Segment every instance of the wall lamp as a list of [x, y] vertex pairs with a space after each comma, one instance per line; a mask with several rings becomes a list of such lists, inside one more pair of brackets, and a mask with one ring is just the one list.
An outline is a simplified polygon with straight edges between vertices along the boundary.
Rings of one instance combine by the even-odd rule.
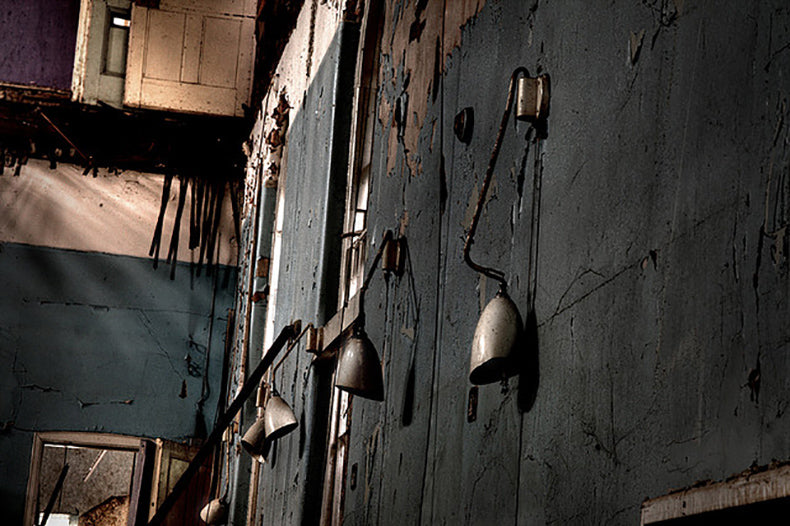
[[[228, 496], [230, 485], [230, 476], [231, 448], [229, 443], [225, 443], [220, 449], [221, 452], [224, 448], [225, 456], [225, 471], [226, 475], [224, 489], [221, 496], [217, 496], [209, 501], [201, 510], [199, 514], [200, 519], [210, 526], [221, 525], [227, 522], [229, 509], [228, 502]], [[210, 494], [214, 493], [221, 476], [220, 465], [218, 460], [211, 474]]]
[[270, 450], [271, 442], [266, 440], [265, 423], [262, 416], [258, 416], [253, 424], [250, 426], [241, 439], [241, 443], [244, 449], [256, 460], [261, 463], [264, 463]]
[[199, 514], [201, 520], [210, 526], [225, 524], [227, 522], [228, 514], [228, 505], [225, 497], [213, 499], [202, 508]]
[[365, 331], [364, 296], [381, 258], [385, 255], [382, 268], [385, 272], [393, 272], [400, 275], [402, 264], [402, 253], [401, 246], [403, 239], [394, 239], [391, 231], [387, 230], [384, 235], [380, 246], [375, 256], [371, 267], [359, 291], [359, 313], [352, 330], [352, 335], [345, 342], [339, 353], [335, 377], [335, 384], [337, 388], [357, 396], [383, 402], [384, 394], [382, 367], [377, 351]]
[[499, 283], [499, 289], [496, 295], [486, 306], [481, 314], [475, 330], [472, 345], [469, 380], [474, 384], [487, 384], [502, 380], [515, 373], [514, 349], [522, 334], [522, 321], [516, 306], [507, 293], [507, 282], [504, 272], [477, 264], [471, 258], [470, 251], [501, 147], [505, 131], [515, 98], [517, 98], [516, 119], [535, 122], [546, 117], [548, 109], [548, 76], [530, 78], [527, 70], [520, 66], [511, 75], [505, 109], [487, 168], [480, 193], [464, 245], [463, 253], [466, 264], [477, 272], [495, 280]]
[[254, 370], [248, 375], [238, 393], [231, 403], [218, 417], [214, 427], [209, 435], [181, 475], [172, 487], [169, 493], [148, 522], [148, 526], [161, 526], [164, 522], [175, 504], [187, 488], [194, 477], [222, 439], [223, 435], [256, 387], [266, 371], [270, 367], [280, 350], [299, 333], [301, 326], [301, 321], [296, 321], [283, 328]]
[[[258, 404], [264, 406], [263, 414], [258, 416], [255, 421], [247, 430], [241, 440], [242, 447], [256, 460], [261, 463], [265, 462], [273, 442], [298, 428], [298, 421], [291, 407], [279, 394], [272, 384], [266, 384], [266, 404]], [[282, 357], [271, 369], [272, 377], [302, 337], [313, 329], [313, 323], [306, 326], [290, 344]]]

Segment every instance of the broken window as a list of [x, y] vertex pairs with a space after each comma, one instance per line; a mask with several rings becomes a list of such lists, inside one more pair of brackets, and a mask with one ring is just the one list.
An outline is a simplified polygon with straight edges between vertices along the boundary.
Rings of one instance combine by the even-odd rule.
[[[172, 489], [197, 451], [196, 447], [159, 439], [154, 441], [130, 436], [99, 433], [65, 432], [44, 432], [35, 434], [28, 483], [24, 526], [46, 523], [50, 526], [146, 524]], [[199, 524], [198, 512], [209, 499], [211, 457], [202, 466], [165, 521], [166, 526]]]
[[48, 525], [97, 524], [126, 524], [129, 508], [133, 473], [140, 446], [140, 439], [132, 437], [86, 433], [40, 433], [35, 435], [28, 489], [25, 524], [41, 524], [46, 516]]

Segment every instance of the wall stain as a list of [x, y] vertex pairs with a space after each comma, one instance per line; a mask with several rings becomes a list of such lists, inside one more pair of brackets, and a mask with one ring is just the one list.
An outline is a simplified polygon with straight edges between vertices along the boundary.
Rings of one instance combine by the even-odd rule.
[[25, 384], [27, 385], [22, 385], [18, 388], [25, 390], [32, 390], [39, 391], [45, 393], [53, 392], [58, 393], [62, 392], [60, 390], [49, 386], [42, 386], [35, 384]]
[[756, 366], [752, 369], [751, 369], [748, 375], [748, 384], [750, 391], [750, 400], [756, 403], [759, 403], [759, 398], [761, 382], [761, 372], [760, 359], [758, 354]]

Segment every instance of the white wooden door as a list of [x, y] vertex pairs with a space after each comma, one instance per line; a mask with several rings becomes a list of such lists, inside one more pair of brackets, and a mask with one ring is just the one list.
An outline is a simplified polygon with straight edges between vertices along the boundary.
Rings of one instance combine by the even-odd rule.
[[255, 0], [162, 0], [158, 10], [133, 5], [125, 88], [124, 104], [128, 106], [184, 112], [234, 116], [243, 116], [242, 105], [248, 103], [251, 88], [254, 50]]

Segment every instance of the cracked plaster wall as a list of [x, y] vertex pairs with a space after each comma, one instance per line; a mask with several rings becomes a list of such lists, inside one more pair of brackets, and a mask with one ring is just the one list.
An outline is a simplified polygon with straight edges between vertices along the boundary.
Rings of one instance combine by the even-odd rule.
[[[0, 190], [7, 199], [11, 193], [18, 199], [12, 210], [22, 209], [31, 220], [20, 224], [15, 231], [5, 214], [0, 213], [5, 241], [0, 246], [0, 380], [0, 502], [4, 508], [3, 523], [21, 524], [33, 436], [34, 431], [83, 431], [115, 433], [183, 441], [195, 435], [198, 403], [205, 392], [204, 427], [211, 429], [217, 406], [228, 308], [232, 305], [236, 276], [236, 268], [222, 265], [210, 275], [179, 261], [174, 281], [169, 278], [169, 268], [164, 264], [156, 271], [148, 258], [6, 241], [14, 232], [25, 229], [28, 242], [34, 239], [34, 230], [48, 225], [49, 233], [60, 232], [59, 245], [83, 236], [94, 248], [115, 246], [107, 229], [118, 228], [117, 235], [134, 240], [152, 235], [157, 213], [140, 216], [128, 213], [126, 229], [121, 218], [137, 201], [143, 211], [160, 200], [156, 192], [133, 194], [125, 191], [122, 181], [146, 178], [138, 173], [86, 179], [98, 191], [75, 200], [74, 192], [50, 192], [47, 208], [37, 200], [52, 181], [50, 174], [40, 178], [43, 163], [32, 161], [18, 178], [2, 177]], [[73, 167], [59, 165], [60, 184], [80, 183], [83, 177], [73, 178]], [[77, 226], [58, 215], [71, 206], [77, 207], [84, 221]], [[95, 216], [112, 218], [109, 228], [89, 213], [97, 209]]]
[[[372, 169], [370, 240], [391, 228], [407, 236], [409, 250], [404, 277], [373, 280], [367, 301], [367, 329], [384, 362], [385, 403], [354, 400], [344, 514], [346, 524], [637, 524], [641, 501], [705, 479], [722, 479], [745, 468], [790, 458], [788, 360], [788, 247], [790, 144], [787, 79], [790, 68], [790, 12], [782, 1], [754, 3], [651, 0], [598, 4], [569, 0], [464, 2], [469, 11], [460, 19], [451, 2], [386, 1]], [[517, 65], [551, 76], [551, 110], [544, 138], [511, 120], [473, 249], [476, 259], [506, 271], [512, 296], [524, 317], [531, 310], [538, 354], [530, 354], [531, 373], [480, 389], [475, 420], [467, 422], [469, 348], [478, 314], [497, 289], [462, 264], [462, 245], [504, 106], [508, 77]], [[272, 498], [269, 520], [298, 517], [299, 499], [286, 497], [301, 487], [295, 465], [301, 438], [295, 433], [280, 442], [276, 472], [262, 475]], [[278, 286], [298, 292], [315, 278], [297, 255]], [[452, 134], [454, 116], [467, 105], [475, 109], [475, 129], [467, 146]], [[295, 398], [305, 389], [302, 376], [290, 369], [283, 389]], [[288, 233], [294, 246], [313, 238], [309, 227], [295, 221]], [[406, 93], [409, 111], [400, 131], [393, 110]], [[313, 87], [296, 111], [310, 124]], [[292, 135], [291, 152], [317, 139]], [[309, 305], [286, 303], [293, 312]]]
[[[244, 207], [241, 220], [242, 252], [239, 264], [239, 280], [233, 353], [230, 364], [229, 391], [236, 392], [242, 380], [241, 373], [256, 365], [267, 345], [284, 326], [298, 318], [305, 324], [316, 320], [317, 313], [325, 308], [318, 261], [321, 257], [321, 233], [325, 225], [325, 198], [304, 199], [310, 194], [324, 195], [329, 170], [327, 164], [334, 109], [331, 102], [336, 67], [332, 66], [338, 55], [337, 29], [341, 18], [338, 2], [307, 0], [303, 5], [269, 87], [250, 135]], [[289, 200], [287, 204], [288, 222], [278, 221], [274, 229], [296, 230], [306, 235], [300, 236], [284, 235], [285, 241], [278, 249], [285, 253], [279, 271], [287, 276], [275, 282], [275, 264], [264, 260], [255, 263], [254, 254], [263, 246], [276, 246], [270, 231], [259, 233], [256, 224], [260, 213], [270, 213], [271, 191], [281, 197], [286, 191], [293, 195], [299, 185], [309, 186], [310, 192], [304, 192], [298, 206]], [[255, 404], [249, 403], [242, 414], [240, 432], [233, 435], [235, 448], [230, 469], [231, 487], [230, 522], [245, 520], [252, 462], [239, 443], [242, 434], [256, 417]], [[281, 161], [275, 174], [271, 173], [266, 139], [278, 126], [273, 114], [281, 100], [281, 94], [291, 108], [288, 114]], [[289, 494], [289, 510], [291, 523], [301, 517], [305, 495], [293, 489]], [[270, 474], [266, 466], [261, 470], [259, 500], [270, 499]], [[293, 459], [287, 469], [303, 473], [314, 468]], [[304, 452], [306, 436], [303, 422], [299, 449]], [[298, 147], [290, 154], [288, 146], [293, 136]], [[304, 394], [301, 403], [313, 403], [313, 397]], [[308, 151], [304, 148], [307, 141], [315, 148]], [[269, 333], [264, 335], [260, 327], [265, 324]], [[290, 393], [295, 383], [284, 385]], [[298, 348], [291, 355], [294, 359], [300, 354]], [[298, 474], [293, 488], [299, 488]], [[295, 407], [298, 416], [302, 405]], [[311, 384], [304, 378], [304, 387]], [[264, 184], [275, 186], [261, 189]], [[275, 505], [268, 501], [269, 510]]]

